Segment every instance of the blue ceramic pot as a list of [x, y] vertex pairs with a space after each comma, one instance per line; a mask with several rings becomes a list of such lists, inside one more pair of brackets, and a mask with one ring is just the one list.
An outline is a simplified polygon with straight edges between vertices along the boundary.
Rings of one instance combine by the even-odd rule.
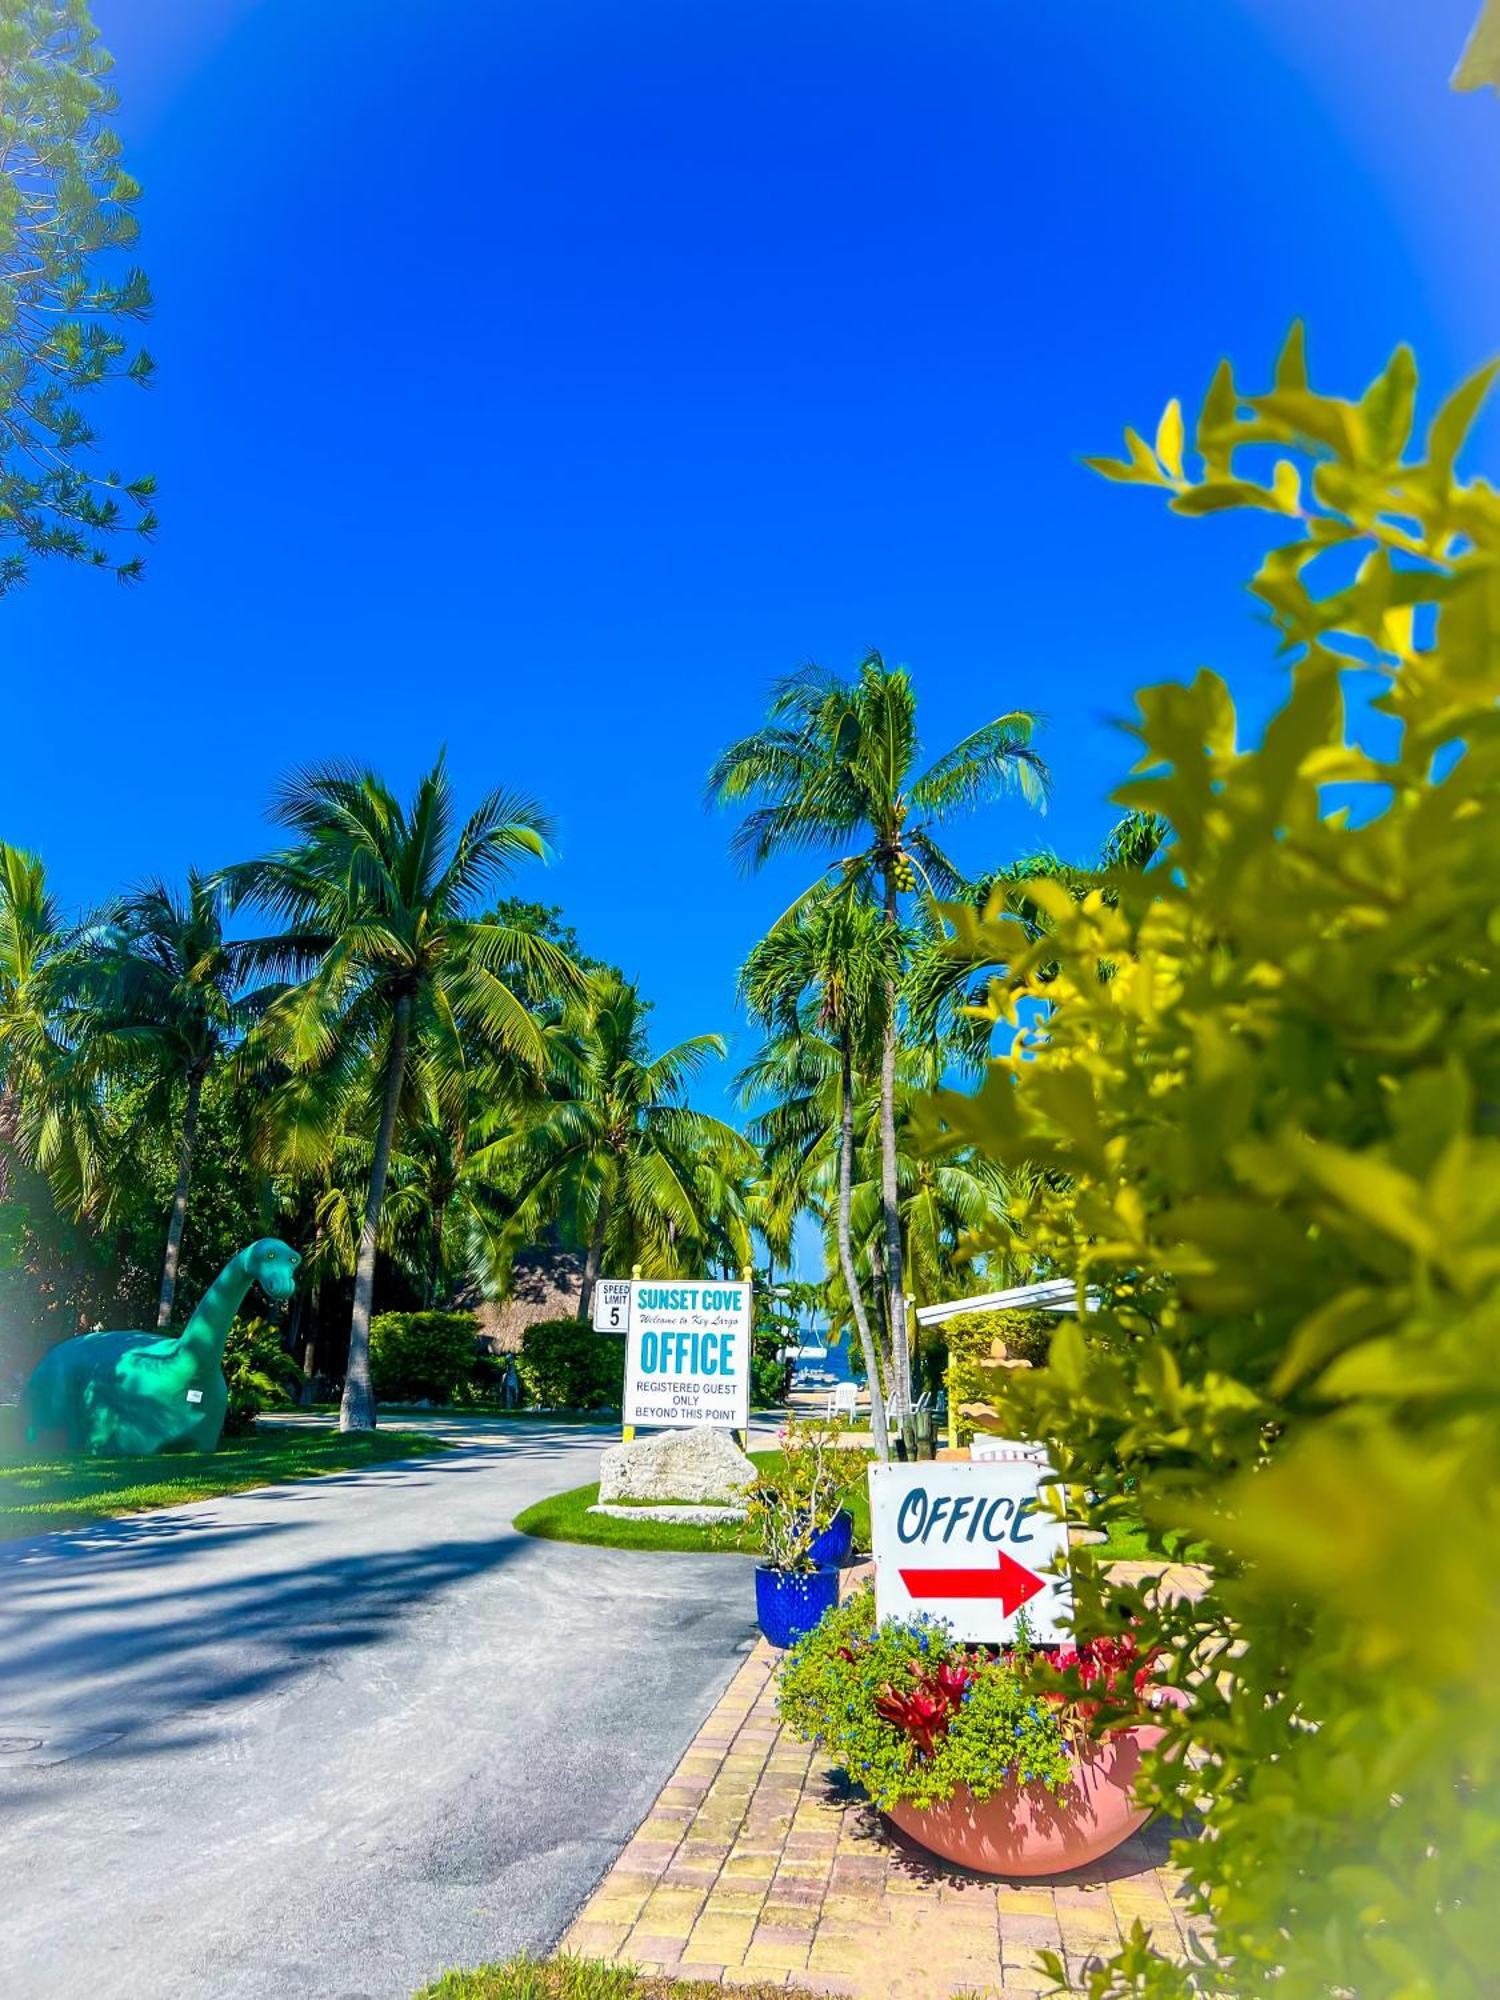
[[783, 1571], [757, 1564], [755, 1575], [757, 1616], [763, 1634], [773, 1647], [788, 1648], [815, 1628], [827, 1611], [832, 1609], [838, 1600], [839, 1570], [830, 1566], [806, 1572]]
[[842, 1566], [851, 1552], [854, 1524], [852, 1513], [847, 1509], [841, 1509], [827, 1526], [815, 1535], [810, 1546], [811, 1561], [818, 1566]]

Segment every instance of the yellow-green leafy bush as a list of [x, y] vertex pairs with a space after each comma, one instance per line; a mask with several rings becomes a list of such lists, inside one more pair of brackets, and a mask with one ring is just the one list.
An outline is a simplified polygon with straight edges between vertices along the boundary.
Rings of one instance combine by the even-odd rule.
[[1147, 1795], [1175, 1814], [1203, 1802], [1211, 1837], [1178, 1845], [1198, 1907], [1213, 1917], [1222, 1963], [1216, 1971], [1173, 1968], [1138, 1940], [1088, 1983], [1092, 1995], [1272, 1992], [1289, 2000], [1475, 2000], [1494, 1992], [1500, 1943], [1500, 987], [1500, 496], [1454, 463], [1489, 374], [1459, 390], [1412, 449], [1415, 368], [1403, 350], [1357, 404], [1314, 392], [1294, 335], [1268, 394], [1245, 396], [1222, 366], [1204, 405], [1190, 461], [1178, 406], [1109, 473], [1162, 489], [1182, 515], [1252, 506], [1286, 526], [1253, 583], [1291, 655], [1292, 694], [1255, 744], [1246, 742], [1225, 684], [1212, 672], [1140, 695], [1140, 763], [1119, 801], [1166, 816], [1174, 839], [1160, 866], [1079, 903], [1039, 881], [1053, 927], [1037, 948], [1000, 918], [973, 917], [993, 960], [1013, 967], [989, 1002], [1019, 1033], [974, 1097], [940, 1096], [934, 1140], [1045, 1170], [1019, 1226], [1055, 1268], [1101, 1290], [1087, 1339], [1063, 1322], [1045, 1368], [994, 1375], [995, 1423], [1051, 1442], [1065, 1477], [1092, 1490], [1093, 1525], [1142, 1511], [1163, 1542], [1184, 1531], [1207, 1542], [1213, 1581], [1200, 1603], [1165, 1609], [1107, 1583], [1077, 1550], [1079, 1616], [1095, 1629], [1131, 1608], [1179, 1681], [1212, 1664], [1145, 1774]]

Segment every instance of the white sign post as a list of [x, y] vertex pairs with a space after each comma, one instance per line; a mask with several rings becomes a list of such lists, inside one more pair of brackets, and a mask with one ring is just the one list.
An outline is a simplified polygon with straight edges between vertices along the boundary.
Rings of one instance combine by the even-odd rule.
[[596, 1279], [592, 1303], [592, 1329], [601, 1332], [624, 1333], [628, 1329], [630, 1305], [631, 1280]]
[[872, 1464], [868, 1472], [877, 1618], [907, 1620], [924, 1613], [948, 1623], [959, 1640], [1001, 1644], [1015, 1639], [1018, 1613], [1025, 1614], [1033, 1641], [1046, 1644], [1065, 1642], [1072, 1610], [1070, 1577], [1047, 1574], [1058, 1556], [1067, 1557], [1067, 1526], [1052, 1513], [1040, 1488], [1054, 1477], [1045, 1463], [1016, 1460]]
[[748, 1428], [751, 1354], [752, 1286], [744, 1280], [631, 1280], [623, 1420], [626, 1425], [688, 1426], [707, 1424], [742, 1430]]

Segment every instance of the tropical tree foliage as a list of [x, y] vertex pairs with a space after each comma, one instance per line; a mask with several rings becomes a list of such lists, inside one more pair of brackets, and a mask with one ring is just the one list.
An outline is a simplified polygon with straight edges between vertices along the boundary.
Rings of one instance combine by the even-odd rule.
[[[1121, 871], [1138, 872], [1153, 866], [1169, 845], [1170, 829], [1158, 813], [1131, 810], [1114, 823], [1093, 862], [1073, 863], [1049, 849], [1038, 849], [961, 885], [935, 912], [916, 940], [907, 977], [907, 997], [914, 1033], [939, 1046], [948, 1065], [979, 1069], [990, 1052], [993, 1024], [983, 1007], [989, 980], [1006, 970], [992, 955], [997, 935], [1013, 946], [1019, 933], [1033, 944], [1050, 930], [1053, 895], [1034, 894], [1033, 884], [1060, 886], [1075, 903], [1099, 891], [1107, 902], [1116, 896], [1115, 876]], [[1013, 920], [1002, 932], [993, 921], [1001, 916]]]
[[[914, 688], [909, 673], [871, 652], [848, 680], [812, 666], [775, 689], [765, 726], [727, 748], [709, 774], [709, 795], [721, 804], [747, 807], [731, 848], [751, 868], [784, 853], [818, 852], [832, 857], [810, 893], [827, 893], [830, 878], [843, 893], [878, 908], [894, 940], [901, 923], [901, 902], [922, 884], [926, 903], [960, 885], [963, 878], [937, 841], [937, 830], [951, 816], [1011, 789], [1038, 806], [1044, 801], [1048, 771], [1034, 744], [1038, 717], [1026, 710], [1009, 711], [976, 730], [923, 769]], [[904, 1249], [901, 1226], [895, 1102], [901, 1015], [899, 962], [894, 947], [886, 969], [879, 1064], [880, 1192], [883, 1235], [883, 1281], [891, 1338], [893, 1402], [903, 1412], [911, 1399]]]
[[[857, 1334], [871, 1397], [871, 1427], [879, 1457], [888, 1456], [887, 1419], [877, 1350], [854, 1252], [852, 1214], [856, 1133], [856, 1072], [865, 1070], [881, 1040], [888, 992], [892, 933], [876, 912], [849, 897], [827, 894], [804, 902], [794, 917], [776, 926], [751, 952], [741, 974], [741, 988], [752, 1016], [790, 1042], [794, 1062], [812, 1033], [822, 1032], [838, 1054], [834, 1119], [830, 1118], [826, 1088], [816, 1089], [798, 1131], [788, 1132], [792, 1147], [777, 1147], [779, 1172], [766, 1175], [770, 1189], [782, 1192], [782, 1207], [805, 1206], [808, 1163], [823, 1153], [830, 1126], [836, 1120], [837, 1186], [833, 1201], [838, 1264]], [[811, 1067], [804, 1074], [817, 1085], [822, 1082]]]
[[243, 1241], [275, 1229], [302, 1249], [301, 1286], [282, 1335], [303, 1369], [305, 1397], [323, 1374], [343, 1384], [346, 1426], [374, 1421], [365, 1378], [370, 1309], [432, 1309], [505, 1289], [516, 1250], [534, 1244], [576, 1251], [586, 1268], [585, 1297], [599, 1271], [741, 1270], [752, 1261], [760, 1158], [745, 1136], [692, 1101], [725, 1046], [707, 1034], [654, 1053], [647, 1042], [649, 1004], [616, 971], [585, 955], [557, 908], [493, 892], [512, 864], [545, 854], [546, 817], [525, 798], [493, 793], [461, 826], [441, 762], [404, 803], [373, 773], [337, 768], [295, 775], [275, 798], [272, 816], [291, 838], [275, 852], [209, 876], [192, 873], [182, 894], [156, 882], [68, 922], [34, 857], [0, 845], [0, 1264], [7, 1378], [28, 1367], [44, 1345], [98, 1319], [144, 1321], [148, 1286], [162, 1324], [185, 1284], [198, 1289]]
[[719, 1034], [698, 1035], [653, 1056], [646, 1039], [647, 1008], [634, 986], [610, 969], [598, 968], [548, 1039], [550, 1078], [544, 1099], [512, 1129], [502, 1132], [476, 1155], [476, 1169], [505, 1188], [510, 1216], [502, 1251], [512, 1252], [562, 1222], [587, 1249], [579, 1311], [586, 1318], [602, 1270], [667, 1275], [719, 1265], [736, 1271], [750, 1262], [751, 1241], [745, 1190], [759, 1163], [753, 1149], [732, 1126], [688, 1104], [687, 1089], [711, 1061], [722, 1060], [726, 1048]]
[[1138, 1937], [1086, 1983], [1092, 1996], [1270, 1993], [1475, 2000], [1492, 1989], [1500, 1926], [1492, 1885], [1500, 1838], [1500, 1608], [1492, 1559], [1500, 1532], [1500, 1158], [1495, 895], [1500, 843], [1500, 499], [1456, 464], [1492, 370], [1457, 391], [1414, 449], [1415, 368], [1404, 349], [1357, 402], [1315, 392], [1295, 334], [1267, 391], [1248, 395], [1223, 365], [1199, 414], [1191, 459], [1177, 404], [1106, 473], [1159, 490], [1186, 517], [1251, 506], [1286, 528], [1252, 583], [1292, 656], [1292, 695], [1252, 744], [1216, 674], [1140, 695], [1138, 771], [1117, 796], [1171, 826], [1171, 868], [1118, 876], [1111, 896], [1037, 884], [1049, 929], [1038, 938], [1002, 915], [987, 921], [992, 962], [1009, 968], [989, 1004], [1014, 1035], [975, 1097], [940, 1097], [932, 1143], [1043, 1169], [1024, 1219], [1030, 1242], [1102, 1301], [1086, 1328], [1064, 1322], [1044, 1368], [995, 1379], [991, 1421], [1050, 1442], [1096, 1527], [1143, 1509], [1165, 1554], [1187, 1534], [1207, 1544], [1212, 1572], [1202, 1598], [1170, 1605], [1113, 1582], [1075, 1550], [1079, 1614], [1091, 1623], [1131, 1618], [1189, 1700], [1148, 1762], [1145, 1795], [1173, 1815], [1203, 1810], [1211, 1834], [1173, 1850], [1217, 1945], [1215, 1965], [1175, 1966]]
[[121, 261], [137, 239], [137, 185], [121, 164], [121, 145], [111, 122], [117, 103], [106, 81], [112, 62], [101, 46], [84, 0], [0, 0], [0, 139], [5, 171], [0, 177], [0, 541], [0, 594], [25, 579], [29, 558], [55, 555], [87, 562], [132, 580], [142, 569], [139, 554], [120, 558], [108, 546], [118, 530], [149, 537], [155, 526], [151, 478], [129, 479], [95, 465], [96, 440], [81, 399], [112, 377], [148, 382], [154, 365], [145, 349], [133, 349], [129, 329], [150, 315], [151, 295], [145, 275]]
[[184, 895], [157, 881], [122, 898], [89, 933], [73, 960], [65, 989], [64, 1019], [73, 1032], [83, 1065], [91, 1072], [146, 1082], [148, 1089], [137, 1109], [151, 1125], [175, 1127], [177, 1168], [162, 1263], [155, 1324], [166, 1328], [172, 1318], [196, 1150], [203, 1089], [213, 1069], [229, 1055], [259, 1007], [261, 995], [241, 990], [236, 952], [224, 932], [224, 898], [217, 883], [191, 870]]
[[523, 858], [543, 858], [548, 823], [536, 804], [519, 795], [493, 791], [460, 826], [442, 760], [419, 783], [409, 808], [373, 772], [333, 766], [297, 775], [284, 786], [271, 817], [294, 836], [291, 846], [225, 873], [235, 903], [253, 903], [285, 927], [243, 946], [246, 962], [289, 982], [264, 1011], [262, 1045], [294, 1081], [312, 1077], [372, 1141], [357, 1253], [349, 1350], [340, 1415], [341, 1429], [364, 1429], [375, 1422], [368, 1345], [382, 1213], [397, 1127], [432, 1109], [462, 1117], [475, 1060], [540, 1072], [547, 1051], [542, 1028], [500, 970], [513, 963], [545, 968], [562, 984], [577, 983], [566, 954], [536, 933], [473, 915], [494, 883]]
[[66, 1053], [57, 1038], [50, 981], [67, 942], [61, 908], [49, 888], [41, 859], [15, 846], [0, 842], [0, 1204], [9, 1201], [18, 1165], [27, 1157], [46, 1150], [48, 1125], [55, 1115], [60, 1075]]

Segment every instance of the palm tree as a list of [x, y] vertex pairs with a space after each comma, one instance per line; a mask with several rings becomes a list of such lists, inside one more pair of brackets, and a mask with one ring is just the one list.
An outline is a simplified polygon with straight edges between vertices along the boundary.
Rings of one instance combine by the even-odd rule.
[[919, 1036], [942, 1043], [948, 1056], [974, 1072], [982, 1069], [990, 1053], [990, 1026], [974, 1014], [991, 980], [1005, 970], [995, 953], [995, 929], [983, 920], [1001, 914], [1012, 923], [1018, 945], [1034, 944], [1054, 926], [1036, 891], [1041, 882], [1060, 884], [1077, 903], [1097, 889], [1107, 901], [1117, 900], [1119, 877], [1151, 868], [1167, 848], [1171, 830], [1166, 821], [1152, 812], [1129, 811], [1112, 827], [1092, 864], [1069, 863], [1050, 849], [1040, 849], [959, 885], [921, 937], [907, 974], [906, 996], [909, 1019]]
[[74, 991], [80, 1051], [93, 1074], [107, 1076], [123, 1071], [150, 1076], [146, 1116], [175, 1130], [176, 1176], [162, 1261], [157, 1310], [157, 1327], [170, 1325], [178, 1278], [204, 1086], [211, 1072], [233, 1047], [260, 1004], [260, 996], [239, 994], [237, 954], [224, 932], [225, 900], [219, 883], [191, 870], [183, 896], [155, 881], [119, 900], [89, 932]]
[[588, 1318], [595, 1285], [607, 1262], [619, 1272], [640, 1264], [648, 1275], [671, 1275], [693, 1262], [742, 1267], [751, 1257], [746, 1192], [759, 1164], [755, 1151], [733, 1127], [687, 1104], [687, 1087], [726, 1047], [718, 1034], [697, 1035], [652, 1056], [644, 1033], [647, 1008], [635, 987], [610, 968], [590, 972], [584, 997], [560, 1027], [553, 1044], [554, 1069], [549, 1092], [519, 1124], [474, 1155], [474, 1168], [504, 1190], [509, 1205], [506, 1256], [563, 1221], [586, 1247], [579, 1313]]
[[809, 1001], [817, 1024], [835, 1041], [839, 1056], [836, 1226], [838, 1258], [860, 1343], [871, 1395], [871, 1428], [879, 1458], [889, 1457], [887, 1426], [876, 1348], [854, 1259], [851, 1214], [855, 1136], [855, 1055], [881, 1043], [891, 949], [887, 928], [873, 910], [840, 896], [825, 896], [805, 902], [794, 919], [777, 926], [753, 949], [741, 973], [741, 992], [751, 1012], [765, 1027], [800, 1035]]
[[44, 987], [46, 968], [61, 947], [63, 917], [47, 886], [43, 864], [37, 856], [7, 843], [0, 843], [0, 1203], [9, 1198], [15, 1167], [25, 1154], [23, 1128], [28, 1098], [35, 1099], [51, 1053], [49, 1010]]
[[405, 807], [374, 772], [331, 765], [295, 775], [277, 794], [270, 817], [296, 837], [292, 846], [225, 872], [234, 905], [255, 901], [285, 928], [245, 947], [246, 961], [293, 981], [266, 1010], [261, 1031], [269, 1048], [290, 1073], [327, 1071], [372, 1147], [358, 1243], [348, 1359], [340, 1415], [341, 1430], [373, 1429], [375, 1412], [369, 1369], [369, 1327], [387, 1178], [399, 1124], [434, 1100], [449, 1107], [463, 1103], [476, 1051], [540, 1069], [546, 1045], [530, 1010], [495, 968], [522, 965], [538, 969], [564, 989], [578, 985], [578, 975], [567, 955], [541, 936], [470, 914], [518, 860], [546, 858], [547, 820], [533, 801], [500, 791], [492, 792], [457, 830], [451, 789], [441, 757]]
[[[936, 840], [934, 829], [954, 813], [1013, 789], [1035, 806], [1043, 804], [1049, 774], [1033, 743], [1038, 717], [1021, 709], [996, 717], [920, 771], [916, 696], [909, 674], [872, 651], [849, 681], [812, 666], [776, 688], [765, 727], [727, 748], [709, 774], [709, 798], [724, 804], [752, 803], [731, 844], [743, 863], [756, 868], [780, 852], [829, 849], [846, 890], [879, 906], [893, 932], [900, 923], [900, 898], [922, 878], [928, 900], [949, 892], [963, 880]], [[910, 1377], [895, 1131], [899, 980], [893, 965], [888, 973], [880, 1064], [881, 1198], [885, 1272], [894, 1361], [893, 1399], [900, 1414], [910, 1405]]]
[[47, 883], [44, 863], [30, 852], [0, 841], [0, 1204], [11, 1198], [16, 1169], [25, 1163], [45, 1173], [60, 1204], [76, 1214], [90, 1197], [96, 1171], [97, 1107], [65, 1028], [69, 979], [73, 969], [77, 941]]

